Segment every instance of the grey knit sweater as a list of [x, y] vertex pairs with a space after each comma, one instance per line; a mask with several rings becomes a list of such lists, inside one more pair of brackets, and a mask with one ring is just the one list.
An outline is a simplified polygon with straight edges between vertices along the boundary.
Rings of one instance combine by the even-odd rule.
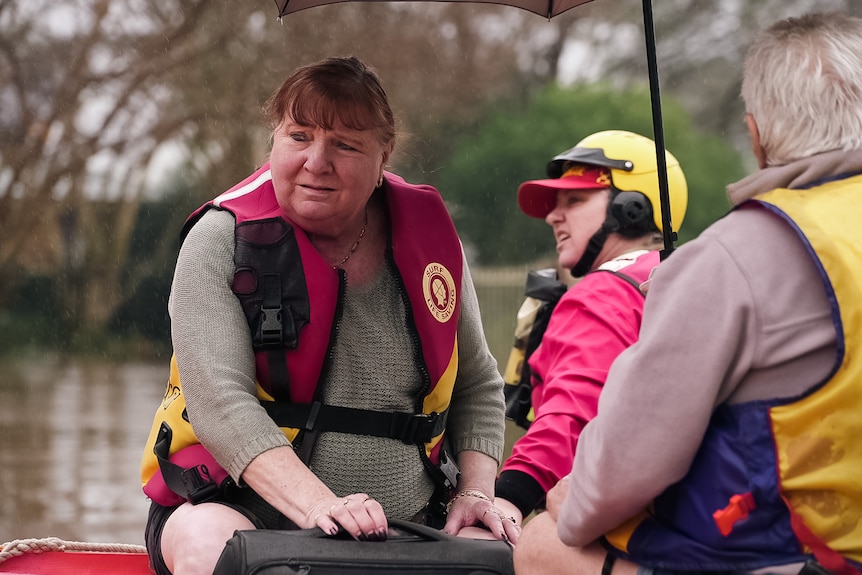
[[[289, 442], [256, 400], [254, 356], [250, 344], [250, 332], [239, 303], [230, 288], [234, 269], [234, 217], [228, 212], [211, 210], [196, 223], [183, 243], [175, 272], [169, 308], [172, 321], [172, 338], [191, 422], [200, 441], [237, 481], [253, 458], [265, 451]], [[332, 364], [324, 385], [325, 403], [377, 410], [412, 411], [422, 379], [413, 360], [416, 351], [407, 328], [406, 314], [394, 270], [384, 264], [372, 280], [355, 286], [348, 283]], [[426, 503], [434, 488], [422, 465], [419, 448], [391, 439], [329, 432], [320, 434], [310, 467], [338, 496], [365, 491], [381, 502], [389, 517], [409, 519]], [[446, 430], [456, 453], [465, 450], [479, 451], [499, 461], [503, 451], [504, 417], [503, 382], [484, 336], [474, 287], [465, 263], [458, 333], [459, 368]]]

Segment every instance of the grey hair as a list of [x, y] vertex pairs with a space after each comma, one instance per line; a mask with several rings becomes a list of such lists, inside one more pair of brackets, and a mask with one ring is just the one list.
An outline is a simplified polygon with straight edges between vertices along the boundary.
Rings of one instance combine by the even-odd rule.
[[760, 33], [749, 48], [744, 64], [742, 94], [747, 110], [756, 119], [761, 143], [769, 165], [783, 165], [801, 158], [832, 150], [846, 150], [862, 148], [862, 19], [835, 12], [809, 14], [779, 21]]

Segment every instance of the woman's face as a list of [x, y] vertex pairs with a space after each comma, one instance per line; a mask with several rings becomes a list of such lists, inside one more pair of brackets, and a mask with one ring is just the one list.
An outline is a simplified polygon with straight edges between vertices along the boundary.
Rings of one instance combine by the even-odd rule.
[[578, 262], [586, 250], [589, 240], [599, 229], [606, 219], [609, 196], [609, 189], [590, 189], [586, 190], [558, 190], [556, 206], [544, 219], [552, 227], [555, 239], [559, 266], [565, 268], [571, 268]]
[[301, 126], [287, 116], [273, 132], [273, 143], [270, 159], [273, 182], [277, 201], [288, 217], [309, 233], [336, 236], [360, 214], [382, 175], [391, 151], [391, 146], [383, 146], [375, 130], [353, 130], [338, 124], [329, 130], [316, 126]]

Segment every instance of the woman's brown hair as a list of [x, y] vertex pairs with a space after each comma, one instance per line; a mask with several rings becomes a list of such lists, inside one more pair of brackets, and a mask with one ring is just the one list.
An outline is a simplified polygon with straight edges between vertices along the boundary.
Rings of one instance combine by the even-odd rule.
[[361, 130], [376, 129], [382, 145], [394, 145], [396, 131], [394, 115], [378, 75], [374, 70], [355, 57], [327, 58], [317, 63], [300, 67], [291, 74], [265, 104], [263, 110], [270, 130], [275, 130], [287, 116], [302, 126], [319, 126], [325, 129], [331, 129], [339, 123], [350, 129]]

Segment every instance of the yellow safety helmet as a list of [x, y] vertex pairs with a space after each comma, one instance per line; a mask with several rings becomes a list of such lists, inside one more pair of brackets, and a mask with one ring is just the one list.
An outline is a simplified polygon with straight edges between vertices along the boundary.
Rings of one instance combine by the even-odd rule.
[[[649, 138], [631, 132], [619, 130], [609, 130], [595, 133], [583, 139], [574, 147], [554, 157], [546, 168], [549, 178], [561, 178], [569, 162], [607, 167], [610, 171], [613, 187], [620, 192], [640, 192], [650, 201], [653, 220], [658, 230], [662, 231], [661, 203], [659, 191], [655, 142]], [[687, 182], [677, 159], [669, 152], [665, 151], [668, 181], [668, 193], [673, 231], [678, 231], [684, 219], [688, 200]]]

